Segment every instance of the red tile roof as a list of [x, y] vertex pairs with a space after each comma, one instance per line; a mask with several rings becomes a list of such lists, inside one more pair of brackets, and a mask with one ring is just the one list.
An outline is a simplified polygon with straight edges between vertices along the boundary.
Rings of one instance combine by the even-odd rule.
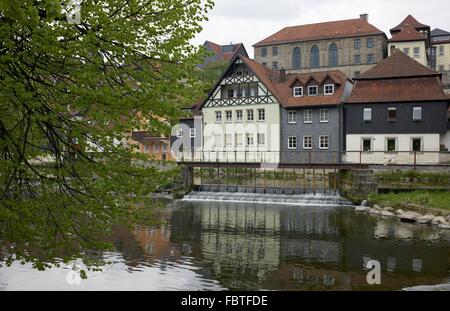
[[[279, 81], [280, 77], [279, 72], [275, 72], [268, 68], [244, 56], [240, 56], [241, 59], [266, 87], [277, 99], [281, 106], [288, 108], [307, 106], [315, 106], [338, 105], [342, 103], [344, 89], [346, 81], [352, 81], [342, 72], [337, 70], [322, 72], [317, 72], [301, 74], [287, 74], [284, 81]], [[292, 87], [296, 82], [305, 87], [309, 84], [312, 79], [315, 83], [310, 84], [322, 86], [325, 82], [329, 81], [336, 84], [334, 95], [303, 96], [301, 97], [293, 97], [293, 92]]]
[[429, 28], [430, 26], [423, 24], [417, 21], [412, 15], [408, 15], [400, 24], [390, 30], [391, 33], [401, 31], [402, 27], [406, 25], [409, 25], [417, 29]]
[[346, 103], [370, 103], [393, 102], [435, 101], [448, 100], [447, 96], [444, 94], [440, 80], [440, 74], [420, 64], [399, 50], [396, 50], [392, 55], [368, 71], [355, 78], [356, 82], [352, 92]]
[[374, 67], [363, 73], [356, 78], [356, 80], [371, 79], [393, 78], [404, 77], [434, 76], [439, 76], [440, 74], [421, 64], [399, 50], [395, 50], [389, 57], [384, 60]]
[[393, 37], [387, 41], [391, 42], [395, 42], [416, 41], [425, 41], [426, 37], [417, 31], [413, 26], [409, 25], [406, 25], [402, 27], [400, 32], [396, 32], [391, 36]]
[[339, 38], [356, 36], [384, 34], [383, 32], [367, 22], [365, 19], [360, 18], [358, 19], [353, 19], [320, 23], [294, 26], [285, 28], [257, 43], [253, 46], [261, 46], [282, 43], [307, 41], [330, 38]]

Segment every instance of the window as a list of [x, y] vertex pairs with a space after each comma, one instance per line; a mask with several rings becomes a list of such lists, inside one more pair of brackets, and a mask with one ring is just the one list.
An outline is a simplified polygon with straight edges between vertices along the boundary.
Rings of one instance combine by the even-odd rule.
[[303, 139], [303, 149], [312, 149], [312, 136], [304, 136]]
[[329, 149], [329, 136], [320, 136], [319, 139], [319, 148], [322, 149]]
[[277, 69], [278, 71], [278, 62], [277, 61], [273, 61], [272, 64], [272, 70], [276, 71]]
[[252, 97], [256, 97], [257, 95], [257, 87], [254, 85], [253, 84], [250, 88], [250, 96]]
[[445, 69], [444, 65], [439, 65], [439, 71], [444, 71]]
[[265, 121], [265, 109], [258, 109], [258, 121]]
[[242, 146], [243, 142], [242, 138], [242, 134], [235, 134], [235, 145], [238, 146]]
[[295, 69], [300, 69], [301, 67], [301, 52], [299, 47], [295, 47], [293, 50], [292, 59], [292, 67], [295, 71]]
[[297, 112], [295, 111], [288, 111], [288, 123], [292, 124], [297, 122]]
[[226, 122], [232, 122], [232, 111], [225, 111], [226, 117]]
[[442, 45], [440, 46], [439, 47], [439, 56], [444, 56], [444, 46]]
[[295, 97], [299, 97], [303, 96], [303, 87], [294, 87], [293, 90], [293, 96]]
[[183, 137], [183, 129], [178, 129], [176, 133], [176, 136], [179, 137]]
[[162, 145], [162, 152], [165, 153], [167, 152], [167, 147], [168, 145], [164, 143]]
[[214, 137], [214, 146], [217, 147], [221, 147], [222, 145], [222, 138], [221, 134], [215, 134]]
[[247, 90], [247, 86], [245, 85], [241, 85], [239, 89], [240, 91], [240, 92], [239, 96], [242, 97], [246, 97], [248, 93]]
[[373, 64], [374, 62], [374, 54], [368, 54], [367, 56], [367, 60], [368, 64]]
[[236, 97], [236, 90], [234, 89], [228, 89], [228, 98], [231, 98]]
[[386, 150], [391, 152], [396, 151], [397, 147], [396, 146], [396, 138], [387, 138], [386, 141]]
[[320, 60], [319, 49], [315, 44], [311, 49], [311, 56], [310, 63], [310, 67], [315, 68], [320, 67]]
[[253, 146], [254, 144], [254, 139], [253, 134], [246, 134], [246, 145], [249, 146]]
[[323, 123], [329, 122], [329, 110], [327, 109], [321, 109], [320, 112], [320, 122]]
[[267, 48], [266, 47], [262, 47], [261, 50], [261, 55], [262, 57], [266, 57], [267, 55]]
[[304, 123], [312, 123], [312, 110], [304, 110], [303, 114], [304, 118]]
[[361, 39], [355, 39], [354, 42], [354, 48], [358, 50], [361, 48]]
[[236, 122], [242, 122], [243, 120], [243, 111], [241, 110], [236, 110]]
[[374, 38], [367, 38], [367, 48], [373, 48], [374, 46]]
[[422, 119], [422, 107], [413, 107], [413, 120], [416, 121], [421, 121]]
[[293, 136], [289, 136], [291, 137], [288, 137], [288, 149], [293, 150], [293, 149], [297, 149], [297, 137]]
[[191, 128], [190, 131], [190, 136], [191, 138], [195, 138], [196, 136], [196, 129], [195, 128]]
[[247, 121], [253, 121], [254, 119], [254, 112], [251, 108], [250, 110], [247, 110]]
[[272, 47], [272, 54], [273, 56], [277, 56], [278, 54], [278, 47]]
[[421, 152], [422, 150], [422, 139], [420, 138], [412, 138], [412, 151], [415, 152]]
[[364, 152], [368, 152], [372, 151], [372, 138], [363, 138], [362, 141], [362, 149]]
[[404, 55], [405, 54], [409, 56], [410, 52], [410, 49], [408, 48], [403, 48]]
[[392, 107], [389, 107], [388, 110], [388, 120], [389, 122], [393, 122], [396, 121], [396, 108]]
[[232, 135], [230, 134], [226, 134], [224, 135], [225, 139], [225, 146], [232, 146]]
[[222, 115], [221, 111], [216, 111], [215, 114], [216, 123], [218, 123], [222, 122]]
[[148, 144], [144, 144], [144, 151], [146, 154], [149, 150], [149, 145]]
[[257, 144], [261, 146], [261, 145], [265, 145], [265, 134], [263, 133], [258, 133], [257, 136]]
[[355, 77], [359, 76], [360, 75], [360, 71], [355, 71], [354, 76]]
[[334, 84], [327, 84], [325, 85], [324, 86], [324, 94], [326, 95], [330, 95], [334, 94], [334, 86], [335, 88]]
[[267, 67], [267, 62], [262, 62], [262, 64], [261, 62], [262, 66]]
[[159, 143], [155, 143], [154, 146], [154, 150], [155, 152], [159, 152], [160, 143], [159, 145]]
[[363, 108], [363, 120], [366, 121], [371, 121], [372, 119], [372, 108]]
[[354, 64], [360, 64], [361, 63], [361, 59], [360, 55], [354, 55]]
[[413, 54], [414, 58], [419, 58], [420, 56], [420, 47], [414, 47], [413, 52], [414, 56]]
[[338, 66], [338, 49], [335, 43], [332, 43], [329, 48], [329, 65], [330, 67], [334, 67]]
[[310, 96], [314, 96], [318, 95], [318, 86], [308, 86], [308, 95]]

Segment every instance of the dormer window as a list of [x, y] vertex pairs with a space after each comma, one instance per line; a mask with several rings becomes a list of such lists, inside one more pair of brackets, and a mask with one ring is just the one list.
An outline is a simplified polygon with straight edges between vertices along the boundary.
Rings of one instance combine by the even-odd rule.
[[318, 86], [316, 85], [314, 86], [308, 86], [308, 96], [317, 96], [318, 94]]
[[335, 88], [334, 84], [327, 84], [325, 85], [324, 86], [324, 95], [333, 95], [334, 93]]
[[303, 95], [303, 87], [294, 87], [293, 90], [293, 97], [302, 97]]

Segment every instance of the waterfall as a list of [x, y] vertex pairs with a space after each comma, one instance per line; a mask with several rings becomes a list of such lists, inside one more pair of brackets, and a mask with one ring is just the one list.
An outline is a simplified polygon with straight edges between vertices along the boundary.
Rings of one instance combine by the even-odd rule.
[[221, 202], [257, 203], [262, 204], [292, 205], [311, 206], [352, 206], [351, 202], [337, 195], [331, 195], [326, 193], [306, 194], [297, 194], [293, 195], [275, 194], [245, 193], [212, 192], [201, 192], [193, 191], [183, 197], [182, 201], [198, 201]]

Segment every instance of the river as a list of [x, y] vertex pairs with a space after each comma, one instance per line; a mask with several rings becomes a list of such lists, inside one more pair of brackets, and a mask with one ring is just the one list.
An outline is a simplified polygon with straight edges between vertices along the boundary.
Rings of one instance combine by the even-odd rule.
[[[103, 258], [110, 262], [99, 271], [89, 271], [87, 280], [80, 280], [69, 267], [54, 268], [44, 271], [38, 271], [15, 261], [11, 267], [0, 267], [0, 290], [244, 290], [362, 290], [449, 289], [450, 269], [450, 233], [444, 230], [361, 214], [354, 213], [351, 207], [327, 205], [296, 206], [287, 204], [259, 204], [248, 202], [202, 202], [180, 201], [167, 217], [167, 223], [156, 227], [138, 226], [132, 230], [117, 227], [112, 238], [116, 251], [104, 253]], [[367, 270], [363, 265], [370, 260], [378, 260], [381, 265], [381, 285], [369, 285], [366, 280]]]

